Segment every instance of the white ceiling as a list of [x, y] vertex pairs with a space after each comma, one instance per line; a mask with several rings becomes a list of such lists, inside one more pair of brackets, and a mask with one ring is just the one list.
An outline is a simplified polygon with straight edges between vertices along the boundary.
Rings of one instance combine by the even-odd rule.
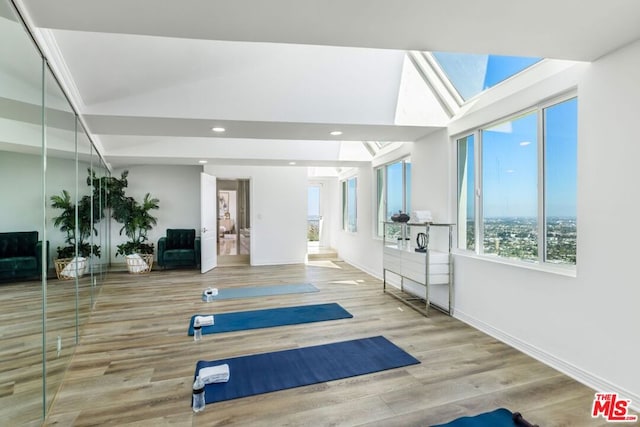
[[[242, 161], [242, 145], [257, 140], [269, 145], [284, 141], [327, 141], [327, 148], [339, 140], [413, 141], [447, 123], [426, 123], [422, 126], [396, 126], [396, 114], [404, 56], [406, 50], [430, 50], [504, 54], [590, 61], [640, 38], [640, 0], [541, 0], [528, 2], [509, 0], [331, 0], [199, 0], [181, 1], [159, 0], [22, 0], [19, 4], [30, 26], [40, 29], [36, 34], [95, 139], [103, 145], [105, 157], [116, 167], [136, 163], [194, 163], [198, 157], [221, 162]], [[280, 160], [296, 158], [299, 164], [313, 164], [314, 158], [301, 142]], [[155, 159], [149, 145], [161, 140], [165, 147], [176, 146], [175, 156]], [[224, 154], [216, 144], [202, 144], [202, 140], [215, 141], [219, 138], [235, 140], [236, 144], [226, 144]], [[186, 144], [202, 147], [200, 152], [182, 156], [180, 148]], [[213, 135], [209, 128], [220, 124], [227, 128], [225, 135]], [[342, 137], [330, 137], [328, 131], [342, 129]], [[318, 166], [331, 165], [331, 159], [318, 159]], [[346, 165], [337, 153], [332, 165]], [[360, 158], [348, 161], [367, 161], [371, 157], [363, 152]], [[265, 164], [279, 160], [265, 157]]]

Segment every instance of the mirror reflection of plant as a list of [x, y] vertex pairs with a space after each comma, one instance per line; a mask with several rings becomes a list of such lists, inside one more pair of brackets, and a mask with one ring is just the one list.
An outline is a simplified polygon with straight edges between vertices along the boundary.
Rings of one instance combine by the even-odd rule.
[[68, 191], [63, 190], [61, 195], [55, 195], [51, 197], [51, 207], [62, 210], [60, 216], [53, 218], [54, 226], [59, 228], [66, 235], [65, 239], [66, 247], [57, 247], [58, 258], [71, 258], [75, 256], [77, 243], [79, 256], [86, 257], [93, 255], [100, 257], [100, 247], [96, 245], [92, 245], [87, 241], [90, 237], [92, 232], [96, 235], [98, 234], [97, 229], [92, 224], [92, 201], [90, 196], [83, 196], [78, 205], [78, 227], [76, 233], [76, 207], [72, 200]]
[[87, 179], [87, 184], [93, 188], [94, 215], [100, 220], [105, 218], [105, 209], [112, 208], [116, 206], [125, 199], [125, 189], [128, 185], [128, 171], [123, 171], [120, 178], [109, 176], [96, 177], [95, 171], [88, 169], [89, 175]]
[[157, 223], [157, 219], [150, 214], [151, 210], [158, 209], [159, 200], [151, 197], [148, 192], [141, 204], [132, 197], [126, 196], [125, 190], [128, 186], [128, 170], [121, 172], [120, 178], [109, 176], [97, 177], [94, 171], [90, 171], [90, 175], [87, 179], [87, 184], [93, 187], [94, 216], [98, 212], [99, 219], [105, 218], [105, 209], [110, 209], [111, 218], [123, 225], [118, 234], [125, 234], [130, 240], [117, 246], [116, 256], [138, 253], [143, 254], [154, 254], [154, 245], [147, 243], [148, 239], [147, 234]]
[[149, 240], [147, 234], [157, 223], [157, 218], [151, 215], [150, 211], [159, 209], [159, 200], [151, 197], [148, 192], [141, 203], [137, 202], [133, 197], [124, 197], [116, 201], [112, 206], [112, 217], [118, 222], [123, 224], [119, 234], [124, 234], [129, 238], [128, 242], [118, 245], [116, 255], [126, 255], [135, 253], [146, 254], [154, 254], [154, 244], [145, 243]]

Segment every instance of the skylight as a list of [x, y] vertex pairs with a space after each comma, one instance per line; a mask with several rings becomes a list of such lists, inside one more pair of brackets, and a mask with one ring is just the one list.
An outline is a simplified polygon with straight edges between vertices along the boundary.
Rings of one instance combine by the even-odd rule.
[[492, 55], [466, 54], [440, 52], [431, 53], [446, 76], [462, 98], [465, 101], [520, 72], [541, 60], [541, 58]]
[[384, 147], [388, 146], [394, 143], [391, 141], [362, 141], [362, 143], [368, 151], [372, 156], [376, 156]]

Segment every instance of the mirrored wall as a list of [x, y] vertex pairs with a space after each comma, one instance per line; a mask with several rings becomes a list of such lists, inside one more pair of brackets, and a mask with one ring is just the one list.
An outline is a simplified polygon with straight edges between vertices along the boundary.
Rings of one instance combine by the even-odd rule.
[[0, 0], [0, 109], [0, 420], [7, 425], [40, 425], [58, 391], [80, 336], [81, 328], [90, 315], [100, 286], [104, 282], [110, 256], [108, 216], [105, 211], [102, 185], [110, 171], [95, 148], [57, 81], [8, 0]]

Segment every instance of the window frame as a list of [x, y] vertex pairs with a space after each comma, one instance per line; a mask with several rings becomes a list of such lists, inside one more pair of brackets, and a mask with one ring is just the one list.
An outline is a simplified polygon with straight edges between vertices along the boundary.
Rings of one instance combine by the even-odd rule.
[[[547, 189], [546, 174], [546, 145], [547, 135], [544, 119], [546, 110], [571, 100], [575, 99], [579, 107], [579, 97], [576, 90], [571, 91], [546, 99], [532, 106], [456, 134], [451, 137], [454, 146], [453, 155], [455, 163], [454, 171], [455, 175], [455, 205], [456, 217], [460, 218], [461, 212], [459, 188], [460, 184], [459, 155], [459, 141], [472, 136], [474, 141], [473, 152], [474, 178], [474, 231], [475, 247], [471, 249], [461, 247], [458, 234], [460, 228], [456, 226], [456, 251], [461, 254], [467, 254], [506, 263], [527, 266], [538, 265], [546, 269], [575, 272], [577, 263], [568, 263], [548, 262], [547, 257], [547, 208], [546, 193]], [[514, 258], [491, 254], [484, 254], [484, 214], [483, 203], [484, 199], [483, 166], [482, 162], [483, 150], [482, 131], [516, 119], [530, 113], [536, 113], [537, 127], [537, 236], [538, 253], [536, 260], [529, 260], [522, 258]], [[579, 142], [576, 141], [576, 157]], [[578, 214], [576, 209], [576, 225]]]
[[[342, 212], [341, 227], [343, 231], [354, 233], [357, 232], [358, 214], [357, 206], [358, 202], [358, 177], [354, 175], [340, 181], [341, 193], [341, 206]], [[349, 183], [352, 182], [355, 184], [353, 189], [355, 202], [352, 207], [349, 202]], [[355, 219], [355, 223], [353, 224], [353, 228], [350, 227], [349, 220], [351, 209], [352, 208]]]
[[[389, 166], [401, 163], [402, 167], [402, 211], [406, 213], [410, 214], [407, 209], [407, 201], [411, 202], [411, 165], [407, 171], [407, 164], [412, 164], [411, 160], [411, 156], [404, 156], [379, 165], [374, 168], [374, 176], [376, 184], [374, 189], [375, 193], [374, 199], [375, 205], [375, 222], [374, 235], [381, 240], [383, 237], [383, 222], [390, 221], [390, 218], [380, 218], [380, 214], [386, 215], [388, 206], [387, 199], [388, 169]], [[379, 179], [380, 172], [382, 172], [382, 180]], [[407, 177], [409, 177], [409, 186], [407, 186]], [[382, 183], [382, 189], [378, 186]]]
[[[478, 245], [477, 238], [477, 227], [478, 207], [479, 203], [478, 186], [476, 174], [478, 156], [476, 151], [477, 147], [477, 137], [475, 131], [458, 136], [455, 140], [456, 148], [455, 147], [456, 167], [456, 206], [457, 215], [456, 236], [456, 247], [462, 250], [475, 252]], [[467, 180], [472, 180], [471, 195], [467, 190], [466, 195], [466, 202], [463, 208], [465, 212], [461, 214], [461, 201], [462, 187], [460, 169], [460, 163], [461, 159], [460, 152], [460, 144], [463, 139], [467, 148], [465, 152], [466, 166], [464, 174]], [[469, 248], [467, 235], [469, 234], [467, 227], [469, 220], [467, 212], [470, 201], [473, 207], [473, 246]], [[460, 247], [461, 238], [460, 233], [460, 222], [463, 216], [465, 220], [464, 235], [465, 248]], [[471, 160], [473, 176], [469, 176], [468, 165]], [[469, 159], [469, 146], [472, 146], [472, 152], [473, 158]], [[468, 184], [464, 188], [466, 189], [470, 188]]]

